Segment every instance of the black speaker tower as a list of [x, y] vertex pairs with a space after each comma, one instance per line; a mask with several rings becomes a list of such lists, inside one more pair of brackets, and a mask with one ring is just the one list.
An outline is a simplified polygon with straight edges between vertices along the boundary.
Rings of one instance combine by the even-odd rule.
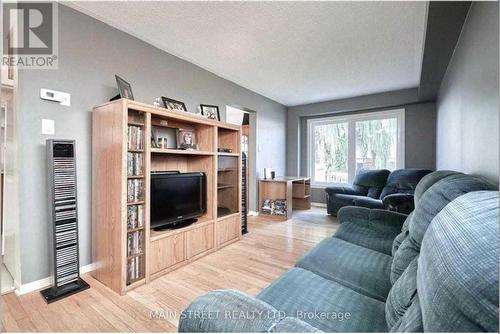
[[247, 156], [243, 151], [242, 156], [242, 195], [241, 222], [242, 234], [246, 234], [248, 231], [247, 227], [248, 213], [247, 185], [247, 166], [248, 162], [247, 160]]
[[80, 278], [79, 263], [78, 236], [77, 201], [76, 161], [75, 154], [75, 140], [54, 140], [50, 139], [46, 141], [48, 172], [49, 206], [51, 213], [53, 244], [53, 265], [54, 285], [40, 292], [47, 303], [50, 303], [89, 288], [88, 284]]

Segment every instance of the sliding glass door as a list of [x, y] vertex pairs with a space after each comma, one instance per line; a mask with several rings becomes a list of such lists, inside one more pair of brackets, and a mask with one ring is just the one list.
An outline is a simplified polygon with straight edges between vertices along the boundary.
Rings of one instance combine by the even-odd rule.
[[346, 184], [352, 182], [357, 170], [362, 169], [376, 169], [383, 168], [391, 170], [404, 167], [404, 109], [376, 112], [346, 116], [332, 117], [308, 120], [308, 171], [314, 186], [325, 186], [335, 184]]

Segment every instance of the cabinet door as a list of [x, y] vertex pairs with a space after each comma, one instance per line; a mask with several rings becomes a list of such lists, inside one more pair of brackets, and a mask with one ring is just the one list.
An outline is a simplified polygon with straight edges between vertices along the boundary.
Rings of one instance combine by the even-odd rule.
[[206, 251], [214, 247], [214, 224], [209, 224], [186, 232], [187, 236], [187, 253], [188, 259], [193, 257]]
[[185, 248], [185, 232], [171, 236], [156, 240], [151, 242], [149, 253], [150, 265], [151, 273], [155, 273], [181, 262], [186, 259]]
[[241, 232], [241, 220], [240, 215], [236, 215], [226, 218], [218, 219], [217, 224], [217, 237], [218, 245], [220, 245], [235, 239], [239, 237]]

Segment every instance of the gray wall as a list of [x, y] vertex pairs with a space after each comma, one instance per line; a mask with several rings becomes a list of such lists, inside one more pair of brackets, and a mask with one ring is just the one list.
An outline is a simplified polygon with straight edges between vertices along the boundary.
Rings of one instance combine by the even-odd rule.
[[[22, 208], [20, 216], [22, 284], [49, 276], [49, 230], [46, 183], [45, 150], [45, 140], [50, 137], [41, 135], [41, 118], [54, 119], [56, 126], [56, 138], [71, 138], [77, 140], [78, 182], [81, 266], [91, 263], [91, 113], [92, 107], [103, 103], [116, 93], [114, 74], [119, 74], [131, 83], [136, 100], [152, 104], [153, 97], [168, 96], [185, 102], [188, 109], [192, 111], [201, 103], [220, 105], [223, 118], [225, 105], [237, 105], [257, 111], [257, 136], [261, 151], [257, 155], [256, 168], [258, 173], [265, 166], [272, 166], [278, 173], [285, 174], [286, 156], [282, 153], [286, 138], [286, 107], [219, 77], [194, 65], [159, 50], [144, 42], [60, 4], [59, 9], [59, 70], [33, 71], [21, 71], [19, 78], [19, 135], [20, 143], [19, 158], [22, 163], [20, 167], [20, 193], [19, 198]], [[40, 88], [48, 88], [71, 93], [71, 107], [65, 107], [39, 99]], [[251, 204], [255, 209], [256, 197], [254, 178]]]
[[[436, 154], [435, 150], [436, 144], [436, 116], [435, 103], [431, 102], [425, 103], [418, 103], [418, 90], [415, 88], [370, 95], [298, 106], [288, 108], [287, 131], [288, 140], [287, 145], [287, 175], [307, 174], [307, 119], [337, 115], [376, 111], [397, 108], [405, 108], [405, 167], [424, 168], [435, 169]], [[325, 197], [324, 190], [319, 188], [312, 188], [312, 202], [325, 203]]]
[[441, 169], [452, 169], [470, 173], [480, 174], [498, 182], [499, 176], [499, 114], [499, 69], [498, 65], [499, 57], [499, 11], [498, 2], [483, 3], [473, 3], [463, 29], [458, 43], [440, 88], [437, 105], [437, 167]]

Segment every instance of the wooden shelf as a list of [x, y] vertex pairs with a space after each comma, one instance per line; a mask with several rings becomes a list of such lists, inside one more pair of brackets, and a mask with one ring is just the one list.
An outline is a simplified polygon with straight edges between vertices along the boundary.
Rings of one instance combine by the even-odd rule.
[[127, 203], [128, 206], [137, 205], [144, 204], [144, 201], [139, 201], [137, 202], [131, 202]]
[[127, 233], [132, 233], [138, 231], [144, 230], [144, 226], [140, 227], [131, 229], [127, 229]]
[[[231, 149], [235, 152], [241, 152], [241, 126], [207, 119], [187, 112], [171, 111], [163, 108], [125, 99], [120, 99], [93, 108], [92, 116], [92, 169], [93, 179], [92, 214], [93, 261], [102, 265], [91, 273], [99, 281], [121, 295], [169, 271], [179, 268], [241, 238], [241, 214], [237, 211], [241, 206], [240, 153], [217, 153], [218, 147]], [[158, 171], [201, 172], [206, 174], [207, 198], [206, 214], [195, 223], [181, 228], [158, 231], [150, 230], [150, 190], [151, 184], [150, 173]], [[159, 127], [157, 136], [170, 138], [174, 129], [192, 129], [196, 131], [199, 150], [183, 150], [172, 148], [152, 148], [150, 142], [152, 127]], [[142, 149], [128, 149], [128, 125], [142, 128]], [[143, 175], [128, 175], [127, 163], [129, 153], [142, 153], [143, 171], [135, 171]], [[128, 183], [138, 179], [143, 185], [143, 192], [140, 201], [127, 203]], [[128, 228], [128, 216], [133, 205], [142, 205], [143, 227]], [[128, 238], [133, 232], [142, 234], [142, 245], [137, 254], [127, 256]], [[229, 209], [230, 214], [217, 218], [217, 208], [219, 204]], [[224, 190], [218, 190], [218, 183]]]
[[180, 228], [176, 228], [159, 231], [154, 231], [156, 230], [151, 229], [150, 234], [150, 240], [153, 241], [181, 233], [200, 227], [213, 223], [214, 221], [213, 219], [205, 218], [200, 218], [198, 221], [190, 225]]
[[303, 199], [311, 197], [310, 193], [309, 195], [299, 196], [294, 196], [291, 198], [299, 199]]
[[144, 277], [140, 277], [136, 279], [131, 281], [127, 282], [127, 286], [126, 289], [128, 290], [132, 290], [132, 289], [145, 283], [145, 279]]
[[133, 254], [129, 256], [127, 256], [127, 260], [129, 260], [133, 258], [142, 256], [145, 254], [142, 252], [134, 254]]
[[235, 187], [235, 185], [225, 184], [218, 184], [217, 187], [218, 190], [231, 188]]
[[231, 212], [227, 214], [218, 216], [217, 219], [218, 220], [223, 218], [226, 219], [231, 217], [235, 217], [240, 215], [240, 214], [239, 210], [238, 212]]
[[218, 172], [234, 172], [239, 170], [232, 168], [228, 168], [226, 169], [219, 169]]
[[145, 127], [144, 126], [144, 124], [139, 122], [129, 121], [128, 120], [128, 125], [131, 126]]
[[233, 153], [221, 152], [217, 152], [217, 155], [220, 156], [227, 156], [238, 157], [241, 155], [238, 153]]
[[151, 153], [158, 154], [167, 154], [188, 155], [195, 155], [214, 156], [215, 154], [216, 153], [210, 151], [190, 150], [173, 149], [169, 149], [151, 148]]

